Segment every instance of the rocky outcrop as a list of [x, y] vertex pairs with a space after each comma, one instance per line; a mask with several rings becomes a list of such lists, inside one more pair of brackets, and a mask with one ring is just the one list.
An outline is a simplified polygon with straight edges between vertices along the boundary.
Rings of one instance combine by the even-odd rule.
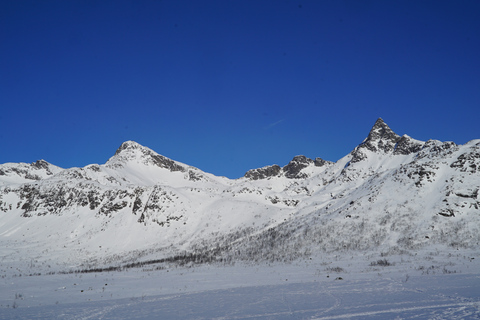
[[280, 166], [276, 165], [271, 165], [273, 166], [268, 166], [261, 168], [253, 169], [246, 172], [244, 176], [245, 178], [253, 180], [257, 180], [266, 179], [272, 177], [277, 176], [281, 173], [281, 169]]
[[314, 161], [314, 165], [317, 167], [324, 167], [322, 166], [333, 164], [333, 162], [325, 160], [319, 157], [316, 157]]
[[143, 146], [133, 141], [128, 141], [123, 143], [117, 150], [114, 156], [106, 163], [114, 166], [122, 165], [119, 163], [137, 160], [147, 165], [151, 164], [161, 168], [164, 168], [172, 172], [178, 171], [182, 172], [186, 172], [187, 168], [181, 165], [175, 161], [159, 154], [146, 147]]
[[0, 165], [0, 181], [2, 177], [19, 178], [27, 180], [40, 180], [47, 177], [51, 176], [55, 173], [63, 169], [61, 169], [49, 163], [44, 160], [39, 160], [32, 163], [9, 163]]
[[384, 122], [382, 118], [378, 118], [369, 133], [366, 139], [360, 144], [352, 151], [352, 158], [351, 163], [359, 162], [363, 160], [368, 156], [366, 150], [373, 152], [379, 152], [388, 153], [394, 150], [397, 143], [400, 139], [400, 136], [393, 132], [388, 125]]
[[480, 153], [477, 148], [473, 148], [470, 152], [462, 154], [459, 156], [457, 158], [453, 163], [451, 163], [450, 167], [458, 170], [461, 172], [467, 172], [471, 174], [475, 173], [480, 172]]
[[305, 168], [314, 163], [315, 162], [311, 159], [303, 155], [298, 155], [300, 156], [296, 156], [285, 166], [282, 169], [285, 175], [285, 177], [292, 179], [299, 179], [308, 177], [309, 176], [305, 173], [300, 172]]
[[385, 153], [388, 153], [394, 150], [396, 143], [400, 140], [400, 136], [393, 132], [388, 125], [384, 122], [382, 118], [378, 118], [374, 125], [370, 131], [368, 136], [366, 139], [359, 147], [367, 149], [374, 152], [381, 151]]
[[424, 147], [425, 143], [411, 138], [407, 134], [401, 137], [397, 134], [384, 122], [382, 118], [378, 118], [366, 139], [351, 152], [352, 158], [351, 163], [354, 163], [362, 161], [366, 159], [369, 152], [399, 155], [406, 155], [419, 152]]
[[277, 165], [268, 166], [261, 168], [250, 170], [243, 176], [248, 179], [255, 180], [267, 179], [267, 178], [284, 176], [289, 179], [303, 179], [308, 178], [308, 174], [301, 171], [309, 166], [313, 165], [316, 167], [321, 167], [333, 164], [333, 162], [327, 161], [322, 159], [318, 157], [313, 160], [303, 155], [296, 156], [286, 165], [283, 168]]
[[394, 149], [393, 154], [398, 155], [406, 155], [410, 154], [415, 153], [421, 150], [424, 144], [424, 143], [418, 141], [413, 139], [407, 135], [403, 135], [398, 141]]

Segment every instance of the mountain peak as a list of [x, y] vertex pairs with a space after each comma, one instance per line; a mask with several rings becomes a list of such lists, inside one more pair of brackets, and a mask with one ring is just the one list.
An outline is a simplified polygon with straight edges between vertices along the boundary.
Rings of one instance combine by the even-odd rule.
[[144, 148], [143, 146], [134, 141], [130, 140], [122, 143], [118, 149], [116, 150], [115, 155], [121, 154], [120, 153], [124, 150], [132, 150]]
[[394, 132], [384, 121], [382, 118], [378, 118], [369, 133], [366, 139], [352, 151], [353, 158], [352, 158], [351, 162], [358, 162], [366, 158], [367, 156], [365, 152], [365, 149], [373, 152], [377, 152], [381, 151], [385, 153], [393, 152], [397, 143], [401, 138], [401, 137]]
[[384, 121], [382, 118], [378, 118], [369, 133], [367, 137], [358, 147], [363, 147], [371, 151], [376, 152], [380, 150], [384, 152], [389, 152], [393, 150], [395, 146], [395, 144], [399, 141], [401, 137], [394, 132]]
[[147, 147], [143, 146], [138, 143], [134, 141], [129, 140], [122, 143], [115, 153], [115, 155], [106, 163], [117, 166], [121, 163], [131, 162], [132, 161], [145, 164], [143, 165], [152, 165], [157, 166], [161, 168], [165, 168], [171, 171], [186, 171], [185, 167], [173, 160], [163, 156], [159, 154]]
[[370, 131], [366, 141], [370, 141], [387, 140], [391, 141], [395, 143], [400, 139], [400, 136], [395, 133], [384, 121], [382, 118], [378, 118]]

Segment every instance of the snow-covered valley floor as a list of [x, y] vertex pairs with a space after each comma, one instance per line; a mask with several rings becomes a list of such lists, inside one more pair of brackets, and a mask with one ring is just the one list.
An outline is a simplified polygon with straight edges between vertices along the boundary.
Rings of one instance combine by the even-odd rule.
[[0, 281], [0, 319], [480, 319], [480, 275], [478, 263], [472, 258], [442, 265], [434, 261], [397, 262], [390, 266], [365, 266], [365, 261], [355, 258], [329, 262], [309, 261], [270, 265], [200, 266], [189, 268], [174, 268], [159, 270], [135, 268], [120, 272], [56, 274], [35, 276], [3, 275]]

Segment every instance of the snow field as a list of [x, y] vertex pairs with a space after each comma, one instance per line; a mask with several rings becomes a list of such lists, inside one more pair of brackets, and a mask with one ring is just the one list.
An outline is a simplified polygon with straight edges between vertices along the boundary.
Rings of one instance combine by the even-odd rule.
[[207, 266], [153, 270], [146, 268], [131, 269], [123, 272], [103, 272], [99, 273], [4, 277], [0, 294], [0, 319], [257, 319], [475, 319], [480, 317], [480, 275], [467, 273], [445, 274], [440, 269], [438, 274], [427, 274], [420, 269], [411, 269], [406, 265], [400, 265], [368, 267], [359, 270], [355, 267], [365, 262], [340, 260], [331, 262], [307, 262], [284, 265], [239, 265], [227, 267]]

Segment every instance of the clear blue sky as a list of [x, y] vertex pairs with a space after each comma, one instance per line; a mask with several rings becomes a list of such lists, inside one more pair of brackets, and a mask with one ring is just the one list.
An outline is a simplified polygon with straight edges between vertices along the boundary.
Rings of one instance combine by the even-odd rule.
[[381, 116], [395, 132], [422, 140], [435, 139], [464, 143], [480, 136], [480, 1], [281, 1], [244, 0], [234, 1], [49, 1], [2, 0], [0, 7], [0, 162], [31, 162], [42, 159], [65, 168], [93, 163], [105, 163], [123, 141], [133, 140], [171, 158], [215, 174], [237, 179], [250, 169], [272, 164], [284, 165], [298, 154], [335, 161], [348, 153], [365, 138], [377, 118]]

